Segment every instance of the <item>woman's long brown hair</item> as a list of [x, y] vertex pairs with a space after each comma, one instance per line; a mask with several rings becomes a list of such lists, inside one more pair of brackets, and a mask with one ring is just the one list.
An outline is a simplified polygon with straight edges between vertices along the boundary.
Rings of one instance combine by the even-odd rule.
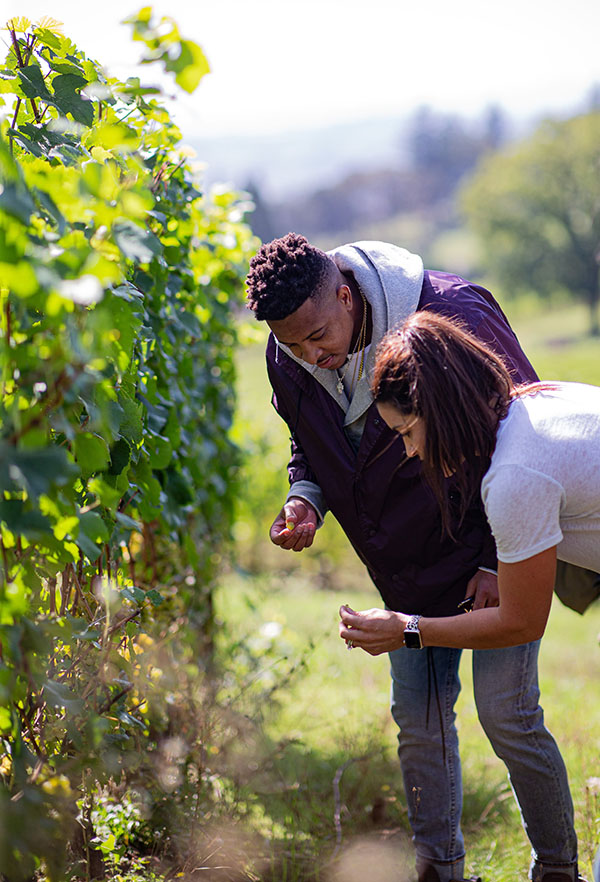
[[379, 346], [371, 388], [375, 401], [393, 405], [404, 415], [414, 414], [423, 418], [425, 426], [424, 474], [440, 504], [443, 528], [451, 535], [453, 520], [445, 475], [453, 474], [453, 484], [461, 493], [457, 519], [460, 524], [479, 489], [495, 446], [498, 422], [506, 415], [515, 386], [501, 358], [467, 331], [457, 322], [428, 311], [416, 311], [399, 329], [388, 333]]

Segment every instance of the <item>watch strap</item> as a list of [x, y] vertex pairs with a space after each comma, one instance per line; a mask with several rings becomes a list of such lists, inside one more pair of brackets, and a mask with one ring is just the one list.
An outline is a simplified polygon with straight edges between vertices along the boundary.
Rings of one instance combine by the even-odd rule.
[[412, 615], [409, 620], [404, 630], [404, 642], [406, 647], [410, 649], [419, 649], [423, 646], [419, 627], [420, 615]]

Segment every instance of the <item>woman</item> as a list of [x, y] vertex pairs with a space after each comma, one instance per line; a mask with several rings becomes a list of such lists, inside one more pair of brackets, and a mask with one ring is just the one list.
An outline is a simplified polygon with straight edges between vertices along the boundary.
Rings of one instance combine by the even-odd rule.
[[452, 534], [452, 524], [460, 520], [474, 496], [480, 493], [497, 546], [499, 605], [443, 618], [412, 616], [408, 613], [379, 610], [356, 613], [344, 605], [341, 609], [340, 637], [374, 655], [401, 647], [437, 646], [482, 649], [518, 645], [539, 639], [544, 632], [551, 604], [557, 558], [596, 571], [600, 571], [600, 388], [576, 383], [542, 383], [516, 389], [500, 358], [451, 320], [421, 310], [383, 340], [378, 352], [372, 389], [382, 419], [403, 438], [407, 456], [420, 456], [425, 474], [441, 506], [443, 529]]

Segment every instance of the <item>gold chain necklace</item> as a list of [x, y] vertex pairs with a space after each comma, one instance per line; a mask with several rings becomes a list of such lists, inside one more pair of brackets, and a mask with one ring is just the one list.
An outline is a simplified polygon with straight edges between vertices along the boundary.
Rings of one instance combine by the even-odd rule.
[[363, 314], [361, 326], [356, 343], [341, 375], [337, 370], [338, 378], [336, 386], [338, 394], [343, 394], [344, 390], [344, 380], [349, 366], [354, 356], [361, 350], [361, 358], [355, 359], [349, 398], [351, 398], [353, 393], [356, 382], [360, 381], [363, 374], [365, 355], [365, 348], [367, 332], [367, 301], [363, 293], [359, 289], [363, 303]]

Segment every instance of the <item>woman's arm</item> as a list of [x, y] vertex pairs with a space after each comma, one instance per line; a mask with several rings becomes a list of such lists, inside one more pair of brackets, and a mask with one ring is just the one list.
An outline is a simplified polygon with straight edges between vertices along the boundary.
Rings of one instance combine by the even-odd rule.
[[499, 562], [498, 571], [499, 606], [475, 611], [448, 618], [421, 618], [420, 628], [424, 645], [472, 648], [495, 648], [517, 645], [539, 639], [543, 635], [551, 606], [556, 566], [556, 546], [525, 560], [510, 564]]
[[[419, 625], [424, 646], [436, 646], [479, 649], [513, 646], [539, 639], [544, 632], [552, 600], [556, 565], [556, 546], [521, 562], [509, 564], [499, 562], [498, 576], [499, 606], [443, 618], [421, 617]], [[340, 637], [374, 655], [393, 650], [403, 645], [403, 632], [410, 616], [406, 614], [376, 609], [357, 614], [343, 606], [341, 610]]]

